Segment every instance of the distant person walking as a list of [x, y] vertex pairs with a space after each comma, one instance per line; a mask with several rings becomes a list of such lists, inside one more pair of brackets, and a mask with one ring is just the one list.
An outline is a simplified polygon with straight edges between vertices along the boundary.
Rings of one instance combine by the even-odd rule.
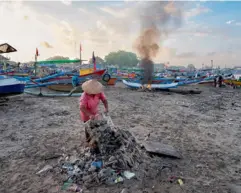
[[223, 77], [220, 75], [219, 74], [218, 81], [218, 86], [221, 87], [222, 87]]
[[217, 87], [217, 77], [215, 75], [214, 80], [214, 87]]

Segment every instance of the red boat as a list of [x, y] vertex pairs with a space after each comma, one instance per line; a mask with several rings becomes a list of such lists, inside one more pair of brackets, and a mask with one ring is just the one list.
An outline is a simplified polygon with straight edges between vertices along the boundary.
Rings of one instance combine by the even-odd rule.
[[[57, 78], [48, 79], [48, 82], [57, 81], [59, 81], [59, 83], [71, 83], [72, 75], [64, 75], [66, 76], [55, 77]], [[105, 74], [106, 69], [102, 70], [98, 70], [92, 73], [87, 74], [83, 75], [80, 75], [79, 78], [85, 78], [89, 76], [91, 76], [89, 77], [93, 76], [98, 78]]]

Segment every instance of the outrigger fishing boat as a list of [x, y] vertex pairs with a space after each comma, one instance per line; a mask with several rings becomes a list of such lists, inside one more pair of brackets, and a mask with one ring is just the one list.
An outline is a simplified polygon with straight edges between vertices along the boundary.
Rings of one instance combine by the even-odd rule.
[[[25, 83], [22, 82], [14, 78], [13, 78], [6, 76], [0, 76], [0, 96], [4, 96], [4, 97], [12, 95], [21, 94], [24, 92], [25, 87]], [[10, 45], [6, 43], [0, 45], [0, 54], [15, 52], [18, 51]], [[4, 65], [6, 65], [5, 62]]]
[[6, 76], [0, 76], [0, 96], [5, 96], [5, 97], [7, 96], [21, 94], [24, 92], [25, 84], [26, 83], [21, 82], [14, 78], [10, 78]]
[[[178, 86], [178, 83], [172, 83], [168, 84], [150, 84], [150, 88], [155, 89], [165, 89], [174, 88]], [[122, 81], [127, 87], [131, 88], [138, 89], [142, 87], [142, 84], [140, 83], [132, 82], [124, 80]]]

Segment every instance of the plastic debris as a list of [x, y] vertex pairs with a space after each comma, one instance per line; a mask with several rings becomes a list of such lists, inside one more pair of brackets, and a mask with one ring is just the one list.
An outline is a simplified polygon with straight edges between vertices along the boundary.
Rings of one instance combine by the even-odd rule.
[[72, 186], [67, 187], [67, 189], [66, 190], [74, 192], [78, 192], [79, 193], [83, 192], [83, 189], [79, 188], [81, 187], [75, 184], [70, 185]]
[[128, 171], [124, 171], [123, 175], [124, 175], [125, 178], [130, 179], [134, 177], [135, 175], [135, 173], [132, 173]]
[[115, 182], [115, 181], [118, 177], [114, 170], [110, 168], [104, 168], [106, 169], [101, 169], [101, 170], [98, 175], [98, 177], [99, 177], [101, 181], [103, 181], [108, 185], [112, 185], [118, 182]]
[[178, 182], [181, 187], [183, 184], [184, 184], [182, 180], [183, 179], [178, 179]]
[[128, 191], [125, 187], [120, 193], [128, 193]]
[[123, 178], [119, 176], [118, 178], [117, 176], [117, 180], [116, 178], [115, 183], [123, 182], [125, 180]]
[[68, 170], [69, 171], [74, 170], [74, 166], [70, 163], [64, 163], [62, 166], [62, 168]]
[[37, 174], [41, 174], [42, 173], [50, 170], [54, 168], [50, 165], [46, 165], [46, 166], [36, 173]]
[[[136, 164], [139, 164], [138, 160], [143, 156], [143, 153], [135, 139], [129, 131], [116, 128], [115, 130], [108, 124], [106, 120], [101, 120], [99, 121], [95, 120], [91, 121], [85, 124], [86, 131], [90, 134], [91, 139], [88, 146], [79, 153], [76, 153], [72, 156], [68, 154], [69, 158], [63, 159], [67, 156], [64, 156], [59, 163], [65, 175], [73, 180], [72, 184], [80, 184], [90, 188], [93, 185], [101, 185], [99, 184], [113, 185], [117, 183], [122, 182], [126, 179], [132, 179], [136, 174], [129, 172]], [[98, 148], [99, 152], [91, 152], [92, 148], [93, 150], [92, 144], [95, 144]], [[63, 187], [70, 186], [69, 182], [66, 182]], [[150, 157], [146, 154], [144, 154], [148, 158]]]
[[63, 187], [62, 185], [61, 190], [66, 190], [70, 187], [73, 182], [73, 181], [70, 177], [65, 183], [64, 181]]
[[97, 168], [96, 167], [92, 165], [88, 170], [89, 172], [93, 172], [96, 171]]
[[172, 183], [176, 180], [176, 176], [172, 176], [167, 180], [171, 183]]
[[92, 164], [90, 165], [94, 166], [98, 169], [102, 168], [103, 164], [103, 162], [101, 161], [95, 161], [97, 162], [92, 162]]

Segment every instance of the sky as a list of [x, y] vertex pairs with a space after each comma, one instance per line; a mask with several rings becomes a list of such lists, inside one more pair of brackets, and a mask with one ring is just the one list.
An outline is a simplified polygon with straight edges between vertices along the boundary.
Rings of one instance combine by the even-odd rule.
[[[0, 1], [0, 22], [1, 26], [0, 35], [0, 43], [8, 43], [17, 49], [19, 52], [7, 54], [11, 59], [20, 62], [33, 61], [37, 47], [40, 55], [37, 60], [44, 60], [55, 55], [59, 55], [74, 58], [79, 57], [80, 43], [82, 48], [82, 59], [90, 59], [94, 50], [96, 56], [103, 57], [113, 51], [124, 50], [134, 52], [138, 54], [132, 46], [142, 31], [142, 19], [147, 7], [154, 2], [142, 1], [73, 1], [69, 0], [61, 1]], [[189, 1], [185, 2], [166, 2], [166, 6], [171, 14], [175, 14], [178, 9], [179, 13], [178, 24], [174, 22], [170, 19], [168, 24], [162, 25], [162, 21], [157, 20], [160, 24], [161, 37], [158, 43], [160, 46], [159, 54], [154, 58], [154, 62], [163, 63], [169, 62], [170, 65], [183, 65], [194, 64], [197, 68], [203, 65], [210, 65], [212, 59], [214, 66], [227, 67], [238, 66], [241, 62], [241, 11], [241, 2], [219, 1]], [[150, 17], [155, 14], [149, 9], [148, 16]]]

